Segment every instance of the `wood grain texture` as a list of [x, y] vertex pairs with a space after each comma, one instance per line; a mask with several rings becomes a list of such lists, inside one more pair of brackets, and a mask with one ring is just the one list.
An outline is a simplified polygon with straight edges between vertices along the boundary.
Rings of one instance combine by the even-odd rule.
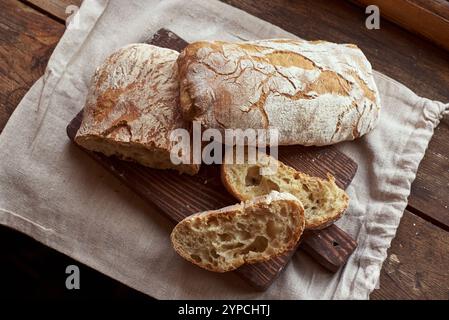
[[[144, 199], [155, 205], [171, 220], [175, 223], [194, 213], [220, 208], [234, 204], [238, 201], [227, 192], [221, 181], [219, 165], [203, 166], [198, 174], [194, 176], [181, 175], [173, 170], [159, 170], [146, 168], [137, 164], [106, 157], [98, 153], [85, 151], [92, 157]], [[329, 172], [336, 178], [336, 182], [344, 189], [349, 185], [357, 170], [357, 164], [349, 158], [332, 147], [313, 148], [297, 146], [279, 147], [279, 160], [305, 173], [325, 178]], [[345, 263], [350, 255], [355, 249], [357, 244], [350, 236], [336, 226], [332, 225], [325, 230], [311, 232], [301, 241], [307, 248], [309, 253], [328, 270], [336, 272]], [[267, 289], [288, 263], [295, 249], [288, 253], [264, 263], [243, 266], [235, 271], [255, 288], [261, 290]], [[162, 28], [147, 43], [163, 46], [180, 51], [188, 44], [172, 32]], [[82, 112], [67, 126], [67, 134], [73, 141], [82, 119]]]
[[64, 26], [57, 23], [43, 15], [15, 0], [0, 0], [0, 112], [0, 134], [10, 116], [24, 95], [35, 81], [44, 73], [47, 62], [52, 52], [64, 30]]
[[449, 2], [445, 0], [397, 0], [393, 1], [389, 0], [352, 0], [353, 2], [365, 7], [369, 5], [377, 5], [380, 10], [381, 16], [386, 18], [398, 24], [404, 28], [414, 33], [424, 37], [447, 50], [449, 50]]
[[422, 7], [429, 11], [433, 12], [434, 14], [442, 17], [447, 20], [449, 20], [449, 1], [447, 0], [409, 0], [409, 1], [414, 3], [418, 6]]
[[71, 13], [68, 9], [69, 5], [80, 7], [82, 3], [82, 0], [24, 0], [25, 3], [32, 5], [36, 7], [61, 21], [65, 21]]
[[449, 257], [448, 253], [449, 245], [449, 233], [427, 222], [406, 210], [403, 217], [395, 239], [393, 240], [392, 245], [388, 252], [388, 257], [384, 263], [380, 279], [380, 289], [372, 292], [371, 299], [438, 299], [449, 300]]
[[437, 128], [417, 173], [416, 179], [412, 185], [411, 194], [409, 198], [409, 206], [413, 207], [413, 213], [416, 213], [446, 230], [449, 231], [449, 116], [446, 116]]
[[317, 231], [313, 230], [305, 232], [301, 245], [301, 249], [308, 253], [314, 260], [327, 269], [334, 272], [338, 271], [347, 261], [347, 260], [357, 246], [356, 241], [349, 237], [341, 229], [333, 227]]

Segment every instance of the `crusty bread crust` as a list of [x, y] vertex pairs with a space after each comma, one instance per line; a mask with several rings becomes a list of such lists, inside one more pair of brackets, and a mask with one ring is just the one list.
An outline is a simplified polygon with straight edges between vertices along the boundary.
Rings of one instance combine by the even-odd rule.
[[[267, 195], [255, 198], [251, 200], [217, 210], [208, 211], [195, 214], [181, 221], [173, 230], [171, 234], [172, 245], [178, 254], [195, 265], [214, 272], [225, 272], [234, 270], [243, 265], [266, 261], [284, 253], [294, 248], [298, 242], [305, 226], [304, 210], [299, 200], [290, 194], [274, 192]], [[259, 239], [264, 239], [262, 245]]]
[[[277, 163], [277, 174], [264, 177], [258, 176], [260, 180], [259, 185], [251, 186], [246, 186], [245, 182], [250, 173], [251, 168], [265, 167], [260, 161], [257, 165], [239, 164], [223, 164], [221, 167], [221, 180], [228, 192], [238, 199], [244, 201], [270, 192], [273, 190], [290, 193], [298, 198], [304, 206], [306, 223], [305, 228], [308, 230], [317, 230], [325, 228], [341, 218], [348, 207], [349, 203], [349, 197], [345, 191], [338, 187], [335, 183], [335, 178], [329, 174], [327, 181], [317, 177], [312, 177], [306, 174], [300, 172], [267, 155], [264, 156]], [[265, 159], [262, 163], [268, 163]], [[320, 193], [322, 194], [320, 199], [315, 199], [320, 197]], [[284, 179], [290, 179], [286, 182]]]
[[107, 155], [116, 155], [122, 159], [135, 161], [147, 166], [160, 169], [172, 168], [184, 173], [193, 174], [197, 173], [200, 165], [183, 165], [175, 166], [170, 160], [170, 152], [173, 144], [170, 140], [170, 134], [172, 130], [180, 128], [189, 129], [189, 122], [182, 119], [179, 103], [179, 76], [176, 63], [178, 55], [176, 51], [145, 44], [132, 44], [121, 49], [109, 56], [97, 70], [93, 78], [85, 105], [82, 124], [75, 138], [76, 142], [87, 149], [103, 153]]
[[328, 145], [347, 140], [352, 140], [369, 132], [374, 128], [378, 120], [380, 108], [380, 97], [373, 78], [371, 66], [360, 49], [356, 45], [336, 44], [324, 41], [305, 41], [282, 39], [233, 43], [218, 41], [203, 41], [192, 43], [181, 52], [178, 61], [181, 83], [181, 108], [186, 119], [200, 121], [205, 128], [230, 129], [257, 129], [278, 128], [280, 134], [279, 145]]

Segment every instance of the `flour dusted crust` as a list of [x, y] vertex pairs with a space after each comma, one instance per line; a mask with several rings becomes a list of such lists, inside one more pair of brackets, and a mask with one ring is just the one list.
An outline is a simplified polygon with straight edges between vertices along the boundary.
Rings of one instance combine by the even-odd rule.
[[366, 134], [374, 128], [378, 120], [380, 108], [380, 99], [372, 74], [372, 67], [362, 52], [357, 46], [349, 44], [338, 44], [322, 41], [308, 41], [281, 39], [233, 43], [214, 41], [203, 41], [190, 44], [179, 56], [178, 61], [181, 83], [181, 106], [185, 119], [200, 121], [205, 128], [227, 129], [232, 128], [276, 128], [280, 130], [280, 145], [300, 144], [305, 145], [327, 145], [346, 140], [351, 140]]
[[179, 77], [176, 62], [178, 55], [176, 51], [145, 44], [133, 44], [119, 50], [110, 56], [97, 70], [93, 78], [85, 106], [83, 120], [75, 139], [78, 144], [90, 150], [101, 152], [107, 155], [116, 155], [123, 159], [136, 161], [144, 165], [155, 168], [164, 169], [172, 168], [190, 174], [198, 173], [199, 165], [173, 165], [170, 159], [170, 152], [172, 145], [170, 134], [175, 128], [189, 128], [188, 122], [182, 119], [179, 103]]

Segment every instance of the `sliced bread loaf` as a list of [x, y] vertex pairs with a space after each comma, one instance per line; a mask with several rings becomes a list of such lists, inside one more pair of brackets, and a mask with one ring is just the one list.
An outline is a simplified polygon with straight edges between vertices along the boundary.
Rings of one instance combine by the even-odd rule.
[[[298, 198], [304, 206], [306, 222], [305, 229], [321, 229], [331, 224], [342, 216], [348, 205], [349, 198], [345, 191], [340, 188], [336, 185], [334, 177], [329, 174], [328, 181], [302, 173], [265, 154], [259, 154], [258, 162], [255, 164], [248, 164], [248, 162], [241, 164], [223, 164], [221, 175], [223, 183], [229, 192], [235, 196], [238, 200], [248, 200], [261, 195], [267, 194], [274, 190], [281, 192], [287, 192]], [[269, 163], [276, 165], [277, 169], [275, 174], [266, 175], [262, 175], [260, 169], [268, 169]]]
[[172, 231], [171, 238], [173, 246], [177, 253], [187, 260], [205, 269], [216, 272], [225, 272], [233, 270], [246, 263], [250, 264], [268, 260], [293, 248], [297, 243], [303, 231], [305, 222], [302, 204], [293, 196], [287, 193], [273, 192], [267, 195], [255, 198], [249, 201], [219, 209], [200, 213], [188, 217], [179, 223]]
[[100, 152], [108, 156], [115, 155], [122, 159], [134, 161], [146, 166], [159, 169], [175, 169], [186, 174], [197, 174], [200, 165], [190, 164], [184, 164], [176, 165], [172, 163], [170, 155], [174, 143], [170, 139], [171, 132], [176, 129], [189, 129], [189, 123], [182, 119], [179, 103], [179, 82], [176, 61], [178, 55], [176, 51], [145, 44], [132, 44], [121, 49], [109, 56], [97, 70], [92, 81], [85, 105], [82, 124], [74, 140], [80, 145], [89, 150]]

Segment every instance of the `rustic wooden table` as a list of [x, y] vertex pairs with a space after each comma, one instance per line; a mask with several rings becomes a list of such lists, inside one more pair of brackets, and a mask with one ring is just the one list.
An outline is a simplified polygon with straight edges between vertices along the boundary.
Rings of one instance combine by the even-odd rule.
[[[400, 81], [420, 95], [445, 102], [449, 101], [449, 53], [387, 21], [381, 20], [381, 30], [366, 30], [364, 22], [366, 18], [364, 10], [349, 2], [334, 0], [224, 0], [224, 1], [306, 39], [324, 39], [337, 42], [351, 42], [359, 45], [372, 63], [374, 68]], [[380, 280], [380, 288], [372, 293], [371, 299], [449, 299], [449, 117], [446, 116], [438, 127], [422, 162], [412, 187], [408, 205], [383, 267]], [[43, 73], [47, 62], [65, 28], [66, 9], [69, 4], [79, 5], [80, 0], [0, 0], [0, 133], [15, 108], [29, 88]], [[146, 299], [142, 295], [95, 271], [83, 266], [84, 286], [80, 293], [70, 294], [64, 288], [65, 266], [76, 262], [22, 235], [2, 227], [0, 231], [0, 264], [4, 275], [10, 275], [2, 285], [3, 293], [10, 296], [87, 298], [92, 297], [118, 297]]]

